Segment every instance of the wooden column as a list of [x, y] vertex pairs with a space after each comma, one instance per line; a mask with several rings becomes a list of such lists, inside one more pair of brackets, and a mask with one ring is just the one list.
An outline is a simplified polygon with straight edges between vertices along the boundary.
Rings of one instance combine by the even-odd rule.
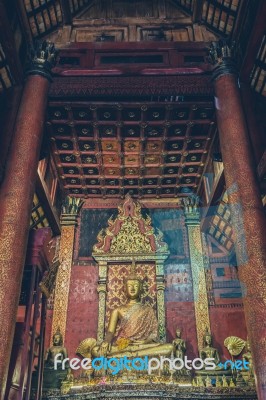
[[56, 280], [53, 316], [51, 338], [51, 346], [53, 336], [56, 332], [59, 329], [63, 337], [63, 343], [65, 339], [67, 317], [68, 301], [70, 285], [71, 272], [73, 257], [73, 251], [75, 235], [75, 230], [77, 222], [77, 217], [83, 202], [78, 198], [66, 197], [61, 216], [61, 235], [59, 255], [60, 264], [58, 270]]
[[1, 271], [0, 290], [0, 322], [1, 326], [0, 337], [0, 383], [2, 398], [4, 394], [14, 332], [18, 302], [20, 293], [23, 270], [25, 260], [30, 218], [41, 143], [51, 69], [54, 63], [55, 55], [54, 45], [44, 43], [38, 45], [32, 53], [32, 61], [28, 70], [27, 77], [15, 125], [13, 138], [6, 166], [5, 176], [0, 191], [0, 267]]
[[200, 215], [198, 207], [198, 197], [185, 197], [183, 201], [186, 225], [188, 230], [188, 237], [193, 286], [193, 291], [195, 312], [197, 336], [198, 347], [199, 351], [202, 349], [206, 331], [211, 332], [210, 323], [207, 291], [205, 269], [203, 249], [200, 226]]
[[242, 285], [245, 316], [255, 369], [258, 398], [259, 400], [266, 399], [266, 272], [266, 222], [259, 188], [256, 175], [256, 171], [243, 110], [237, 76], [237, 71], [228, 46], [224, 43], [213, 43], [210, 52], [210, 59], [214, 65], [213, 74], [217, 120], [224, 166], [225, 177], [231, 212], [232, 221], [236, 237], [236, 249], [239, 275]]

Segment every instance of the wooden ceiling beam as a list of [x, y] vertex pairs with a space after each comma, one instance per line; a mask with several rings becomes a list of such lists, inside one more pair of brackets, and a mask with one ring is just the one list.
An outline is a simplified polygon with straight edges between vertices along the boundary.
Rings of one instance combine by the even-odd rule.
[[203, 9], [204, 1], [205, 0], [194, 0], [193, 9], [193, 14], [192, 19], [193, 23], [201, 22]]
[[223, 193], [225, 188], [225, 182], [224, 171], [222, 170], [215, 180], [214, 183], [210, 197], [209, 201], [202, 216], [201, 229], [204, 232], [206, 232], [214, 215], [213, 216], [213, 211], [217, 206], [217, 204]]
[[66, 25], [72, 25], [72, 15], [71, 13], [69, 1], [64, 0], [60, 0], [61, 10], [62, 8], [63, 20], [63, 24]]
[[49, 191], [40, 171], [39, 172], [39, 168], [38, 171], [36, 183], [36, 193], [39, 199], [44, 211], [46, 217], [52, 230], [54, 235], [60, 235], [61, 231], [59, 217], [52, 204], [52, 200]]

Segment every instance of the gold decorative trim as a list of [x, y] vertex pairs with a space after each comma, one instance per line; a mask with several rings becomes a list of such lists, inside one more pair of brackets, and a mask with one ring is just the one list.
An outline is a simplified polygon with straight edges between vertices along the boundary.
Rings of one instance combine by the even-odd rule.
[[205, 270], [204, 258], [200, 227], [199, 212], [197, 207], [198, 205], [198, 198], [195, 197], [191, 198], [185, 198], [183, 201], [186, 219], [186, 223], [188, 231], [188, 236], [190, 255], [191, 268], [192, 272], [194, 302], [198, 347], [199, 351], [203, 348], [203, 339], [207, 329], [210, 333], [210, 323], [207, 292]]
[[44, 276], [39, 285], [42, 292], [46, 297], [47, 298], [49, 298], [52, 294], [55, 286], [57, 273], [60, 263], [59, 259], [55, 259], [57, 260], [54, 260], [51, 266], [47, 272]]
[[107, 228], [100, 231], [97, 237], [98, 243], [93, 248], [93, 256], [104, 254], [112, 254], [116, 255], [133, 254], [168, 253], [168, 245], [162, 241], [163, 233], [157, 229], [157, 234], [154, 233], [154, 229], [151, 225], [151, 219], [148, 215], [145, 219], [141, 213], [141, 206], [139, 202], [133, 200], [128, 194], [125, 200], [122, 204], [118, 205], [118, 215], [116, 219], [109, 218]]
[[78, 198], [74, 198], [67, 196], [62, 207], [61, 222], [62, 228], [59, 255], [59, 259], [61, 263], [58, 269], [56, 280], [56, 284], [54, 300], [54, 307], [52, 327], [51, 338], [50, 338], [52, 346], [52, 338], [57, 329], [59, 328], [61, 332], [64, 342], [65, 337], [67, 317], [68, 301], [70, 285], [72, 261], [73, 257], [73, 251], [75, 235], [75, 228], [78, 214], [83, 204], [82, 200]]
[[107, 289], [106, 285], [107, 273], [107, 262], [102, 260], [99, 264], [99, 284], [97, 290], [99, 294], [99, 300], [98, 319], [97, 336], [97, 340], [99, 343], [104, 340], [105, 326], [105, 321], [106, 303]]
[[75, 233], [75, 226], [62, 226], [60, 247], [59, 256], [62, 261], [58, 269], [55, 292], [54, 303], [53, 319], [52, 326], [51, 341], [52, 341], [52, 337], [58, 328], [60, 329], [64, 342], [65, 336], [67, 316], [68, 300], [70, 283], [73, 252], [74, 239]]
[[106, 284], [99, 284], [97, 290], [99, 294], [99, 304], [98, 319], [97, 338], [97, 342], [99, 343], [103, 341], [104, 340], [105, 326], [105, 321], [106, 301]]

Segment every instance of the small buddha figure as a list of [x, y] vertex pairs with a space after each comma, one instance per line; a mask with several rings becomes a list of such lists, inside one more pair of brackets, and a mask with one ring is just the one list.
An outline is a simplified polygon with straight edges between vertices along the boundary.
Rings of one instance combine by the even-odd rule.
[[216, 365], [218, 365], [220, 361], [220, 357], [217, 349], [213, 347], [212, 346], [212, 334], [207, 331], [204, 337], [204, 342], [203, 344], [204, 346], [200, 352], [200, 358], [204, 359], [203, 360], [207, 358], [213, 358]]
[[[53, 336], [53, 344], [48, 350], [47, 349], [45, 366], [47, 367], [52, 366], [50, 367], [54, 368], [54, 364], [55, 358], [58, 354], [61, 354], [61, 360], [62, 360], [68, 357], [66, 348], [63, 345], [63, 338], [59, 328], [58, 328], [54, 335]], [[59, 369], [61, 364], [58, 364]]]
[[248, 374], [249, 378], [255, 377], [254, 376], [254, 371], [253, 362], [250, 345], [248, 338], [247, 338], [245, 350], [246, 350], [244, 354], [242, 356], [243, 361], [246, 360], [244, 361], [248, 362]]
[[226, 369], [226, 370], [222, 367], [219, 366], [220, 360], [220, 356], [218, 350], [212, 346], [212, 336], [210, 332], [206, 331], [206, 332], [203, 339], [203, 347], [200, 351], [199, 357], [203, 360], [207, 358], [212, 358], [215, 364], [216, 364], [216, 368], [213, 370], [209, 371], [205, 369], [200, 370], [196, 371], [196, 375], [202, 375], [206, 376], [208, 373], [213, 379], [214, 377], [215, 379], [217, 375], [223, 376], [222, 375], [228, 376], [229, 374], [231, 377], [232, 372], [230, 368]]
[[205, 386], [208, 387], [212, 387], [212, 383], [210, 377], [207, 375], [205, 382]]
[[176, 358], [184, 359], [184, 355], [186, 351], [186, 345], [185, 340], [181, 338], [181, 331], [178, 327], [178, 329], [176, 329], [176, 339], [174, 339], [172, 343], [174, 348], [174, 354]]
[[[94, 357], [104, 356], [105, 357], [121, 357], [125, 356], [130, 357], [157, 356], [170, 356], [173, 350], [173, 344], [161, 344], [158, 339], [158, 323], [153, 309], [149, 306], [142, 304], [140, 299], [142, 287], [142, 280], [135, 274], [133, 269], [133, 273], [126, 278], [125, 285], [126, 296], [129, 302], [113, 310], [110, 317], [108, 328], [105, 338], [100, 345], [93, 345], [93, 339], [89, 338], [82, 341], [77, 349], [77, 353], [86, 357], [90, 354]], [[115, 338], [115, 334], [117, 326], [119, 327], [118, 333]]]
[[55, 357], [59, 354], [61, 355], [61, 360], [62, 360], [68, 357], [66, 348], [63, 345], [63, 336], [58, 328], [53, 337], [53, 345], [47, 350], [46, 355], [44, 366], [43, 381], [43, 388], [45, 389], [60, 388], [63, 381], [65, 381], [68, 374], [68, 364], [65, 365], [66, 369], [62, 369], [62, 364], [60, 363], [57, 364], [57, 369], [54, 368]]
[[242, 371], [242, 374], [245, 381], [248, 385], [253, 386], [255, 383], [254, 371], [253, 360], [250, 345], [248, 338], [247, 339], [245, 347], [245, 352], [242, 356], [243, 362], [244, 360], [247, 364], [248, 362], [248, 369]]
[[228, 385], [226, 377], [223, 375], [222, 380], [222, 387], [225, 387], [223, 388], [228, 387]]

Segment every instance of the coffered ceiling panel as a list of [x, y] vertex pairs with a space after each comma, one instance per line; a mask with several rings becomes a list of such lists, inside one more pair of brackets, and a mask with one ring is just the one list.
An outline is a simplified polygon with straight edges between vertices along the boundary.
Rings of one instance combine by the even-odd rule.
[[63, 187], [67, 194], [86, 197], [120, 197], [128, 193], [136, 197], [175, 197], [198, 192], [214, 133], [214, 110], [212, 102], [181, 102], [177, 104], [165, 102], [128, 103], [94, 102], [70, 102], [54, 101], [49, 104], [47, 123], [54, 161]]

